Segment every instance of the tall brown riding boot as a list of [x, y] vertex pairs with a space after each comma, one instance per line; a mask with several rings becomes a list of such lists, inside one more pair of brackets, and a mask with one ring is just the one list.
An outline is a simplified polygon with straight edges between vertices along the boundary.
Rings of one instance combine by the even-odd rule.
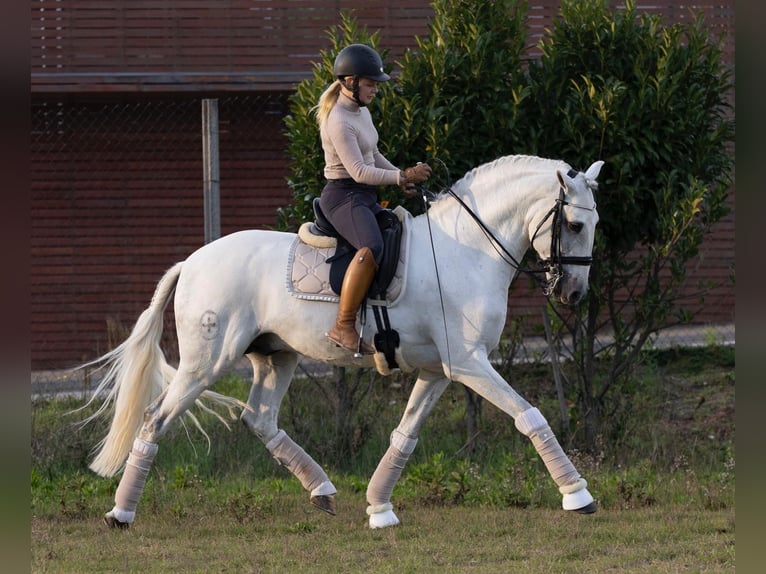
[[377, 270], [378, 266], [371, 251], [368, 247], [362, 247], [356, 253], [345, 274], [341, 288], [338, 312], [336, 322], [332, 329], [327, 334], [328, 338], [340, 346], [350, 351], [365, 354], [374, 354], [376, 350], [362, 340], [360, 349], [360, 338], [356, 328], [356, 314], [369, 288]]

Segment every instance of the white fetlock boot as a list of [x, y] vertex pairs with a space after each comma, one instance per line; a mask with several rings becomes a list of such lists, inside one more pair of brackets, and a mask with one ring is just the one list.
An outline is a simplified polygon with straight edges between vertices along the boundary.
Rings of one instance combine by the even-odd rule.
[[374, 529], [400, 525], [400, 521], [394, 512], [390, 499], [395, 485], [400, 477], [408, 459], [417, 444], [417, 438], [409, 437], [398, 430], [393, 430], [390, 439], [390, 445], [372, 476], [367, 491], [367, 498], [369, 505], [366, 511], [369, 517], [369, 527]]
[[592, 496], [587, 489], [587, 483], [584, 479], [580, 478], [577, 482], [571, 485], [564, 486], [559, 489], [563, 496], [562, 505], [564, 510], [574, 511], [583, 514], [590, 514], [597, 511], [597, 506]]
[[366, 511], [369, 516], [369, 527], [373, 529], [383, 528], [400, 525], [399, 519], [393, 511], [393, 505], [390, 503], [373, 506], [369, 505]]
[[590, 514], [597, 511], [597, 506], [587, 488], [587, 483], [579, 474], [559, 444], [546, 419], [537, 408], [532, 407], [516, 416], [515, 425], [518, 430], [530, 438], [532, 442], [554, 481], [560, 486], [559, 490], [563, 496], [563, 508], [583, 514]]

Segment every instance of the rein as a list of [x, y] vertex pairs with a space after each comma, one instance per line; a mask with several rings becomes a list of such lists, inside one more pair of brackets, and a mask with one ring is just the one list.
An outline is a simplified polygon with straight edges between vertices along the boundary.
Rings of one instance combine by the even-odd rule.
[[[545, 222], [552, 217], [552, 227], [550, 257], [546, 259], [537, 258], [541, 269], [533, 269], [523, 267], [481, 219], [461, 197], [453, 189], [449, 183], [442, 189], [455, 199], [458, 203], [474, 220], [503, 260], [519, 272], [526, 273], [541, 287], [543, 292], [546, 297], [551, 295], [559, 281], [563, 276], [562, 265], [576, 265], [587, 266], [591, 265], [593, 260], [592, 256], [562, 256], [561, 251], [561, 229], [563, 218], [562, 214], [564, 205], [590, 210], [595, 209], [568, 202], [564, 199], [564, 187], [560, 186], [559, 195], [554, 205], [536, 227], [530, 242], [533, 246], [534, 241]], [[543, 282], [537, 275], [547, 272], [551, 277]], [[571, 168], [567, 174], [571, 179], [579, 173]], [[423, 194], [427, 214], [428, 206], [425, 192]]]

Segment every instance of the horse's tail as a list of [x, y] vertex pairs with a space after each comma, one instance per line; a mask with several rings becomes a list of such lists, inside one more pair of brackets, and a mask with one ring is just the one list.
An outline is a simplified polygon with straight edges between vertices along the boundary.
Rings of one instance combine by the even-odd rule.
[[80, 367], [99, 365], [107, 370], [88, 404], [109, 390], [103, 403], [98, 410], [84, 422], [89, 421], [101, 415], [113, 402], [114, 412], [108, 435], [95, 447], [98, 451], [89, 468], [103, 476], [113, 476], [122, 468], [143, 422], [144, 411], [169, 383], [176, 370], [168, 364], [160, 347], [160, 341], [163, 329], [163, 315], [175, 289], [183, 263], [179, 262], [167, 271], [157, 285], [149, 307], [141, 314], [128, 338], [116, 348], [99, 358]]

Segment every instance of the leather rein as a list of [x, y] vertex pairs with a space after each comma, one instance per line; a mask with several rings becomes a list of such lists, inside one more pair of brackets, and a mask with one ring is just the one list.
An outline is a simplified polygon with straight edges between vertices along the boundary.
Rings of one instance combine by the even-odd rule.
[[[532, 246], [540, 230], [547, 220], [552, 218], [552, 227], [550, 257], [536, 260], [541, 269], [533, 269], [523, 267], [481, 219], [449, 185], [444, 188], [475, 221], [503, 260], [519, 272], [525, 273], [531, 277], [540, 285], [545, 296], [550, 296], [563, 275], [562, 265], [569, 265], [590, 266], [593, 261], [592, 256], [563, 256], [561, 250], [561, 230], [563, 219], [563, 208], [567, 205], [591, 211], [597, 206], [587, 207], [569, 202], [564, 199], [564, 187], [560, 186], [559, 195], [554, 205], [536, 227], [530, 243]], [[548, 272], [550, 278], [544, 281], [540, 279], [537, 275]], [[570, 169], [566, 176], [573, 178], [578, 175], [577, 171]]]

